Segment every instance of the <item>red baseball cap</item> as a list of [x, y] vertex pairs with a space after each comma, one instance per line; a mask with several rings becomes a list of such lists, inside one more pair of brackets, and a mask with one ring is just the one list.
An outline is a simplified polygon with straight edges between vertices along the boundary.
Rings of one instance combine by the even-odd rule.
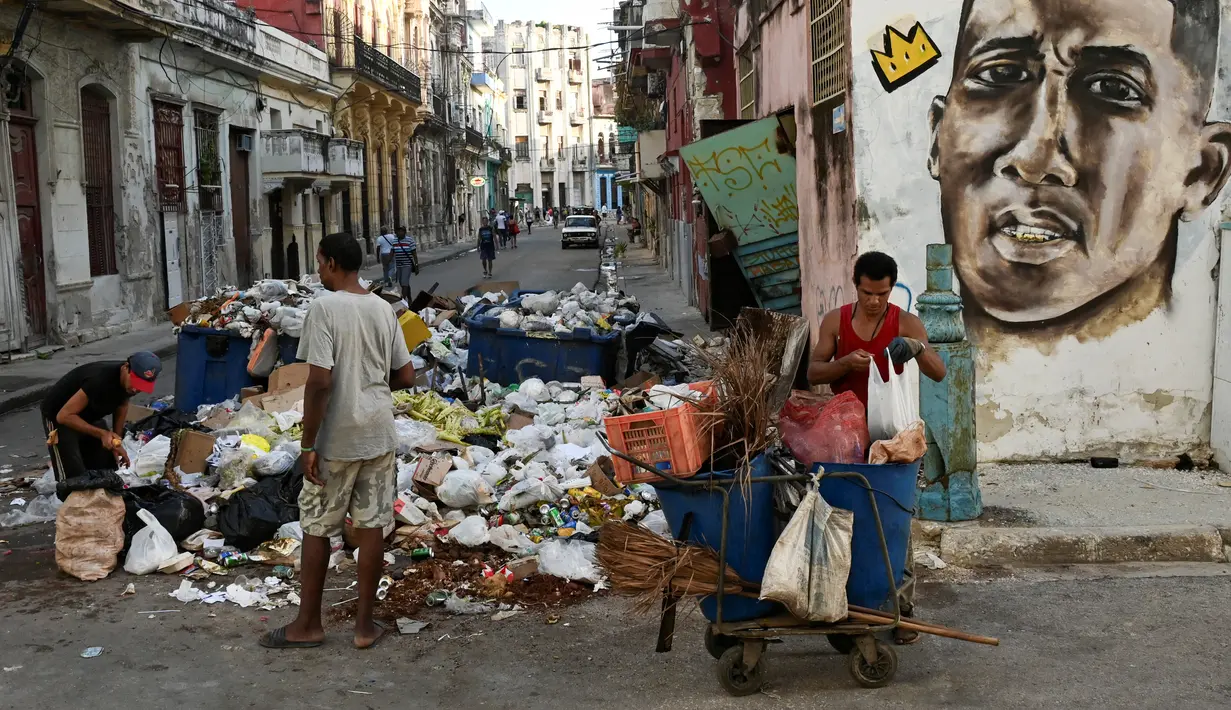
[[132, 354], [127, 361], [130, 369], [130, 380], [132, 389], [152, 395], [156, 380], [162, 369], [161, 361], [153, 352], [142, 351]]

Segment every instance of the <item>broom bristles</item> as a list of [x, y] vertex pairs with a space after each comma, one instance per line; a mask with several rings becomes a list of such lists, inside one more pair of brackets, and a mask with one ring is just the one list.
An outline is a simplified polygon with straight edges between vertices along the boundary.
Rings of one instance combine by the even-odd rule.
[[[673, 542], [642, 527], [621, 522], [611, 522], [601, 527], [597, 554], [599, 562], [608, 574], [612, 589], [619, 594], [636, 598], [635, 609], [640, 612], [649, 612], [656, 608], [665, 592], [673, 596], [704, 596], [714, 594], [718, 591], [718, 558], [712, 549], [694, 544]], [[725, 575], [724, 594], [742, 594], [747, 586], [729, 566]]]

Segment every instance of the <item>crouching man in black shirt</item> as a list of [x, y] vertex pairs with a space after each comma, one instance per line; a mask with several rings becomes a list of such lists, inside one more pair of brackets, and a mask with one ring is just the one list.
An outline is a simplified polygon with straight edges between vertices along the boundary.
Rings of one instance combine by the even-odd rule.
[[[122, 445], [123, 429], [126, 421], [129, 397], [139, 392], [152, 394], [156, 379], [162, 368], [160, 359], [151, 352], [137, 352], [124, 361], [100, 362], [79, 366], [60, 379], [51, 389], [40, 407], [53, 468], [59, 481], [82, 475], [88, 470], [115, 470], [120, 464], [127, 465], [131, 463]], [[105, 420], [106, 415], [112, 415], [112, 426], [108, 430]]]

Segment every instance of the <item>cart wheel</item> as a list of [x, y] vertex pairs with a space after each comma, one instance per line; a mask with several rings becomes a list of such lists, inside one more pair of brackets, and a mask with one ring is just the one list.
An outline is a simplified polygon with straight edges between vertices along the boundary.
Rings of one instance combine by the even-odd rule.
[[712, 627], [707, 626], [704, 635], [704, 644], [707, 651], [714, 659], [721, 659], [726, 650], [734, 646], [738, 646], [739, 642], [737, 638], [730, 636], [719, 634], [715, 634]]
[[764, 683], [764, 655], [752, 669], [745, 669], [743, 665], [743, 647], [741, 643], [727, 649], [718, 660], [717, 667], [718, 681], [729, 694], [737, 697], [750, 695], [758, 692]]
[[853, 636], [846, 634], [827, 634], [826, 637], [832, 648], [842, 655], [848, 655], [855, 647], [855, 642]]
[[896, 674], [897, 666], [897, 655], [893, 648], [879, 640], [875, 640], [876, 660], [870, 664], [866, 661], [858, 648], [854, 648], [849, 654], [849, 668], [852, 678], [860, 685], [867, 688], [879, 688], [888, 684]]

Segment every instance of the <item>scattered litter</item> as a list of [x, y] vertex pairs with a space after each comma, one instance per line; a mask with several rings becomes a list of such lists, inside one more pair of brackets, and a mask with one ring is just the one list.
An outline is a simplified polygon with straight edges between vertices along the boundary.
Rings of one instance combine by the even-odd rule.
[[18, 497], [11, 500], [10, 502], [10, 506], [23, 506], [27, 504], [27, 502], [25, 498]]
[[127, 596], [136, 594], [135, 583], [128, 583], [123, 591], [119, 596]]
[[4, 672], [11, 672], [19, 670], [25, 666], [19, 665], [15, 666], [11, 666], [2, 668]]
[[939, 570], [944, 569], [949, 565], [932, 551], [924, 550], [915, 552], [914, 560], [916, 564], [920, 564], [931, 570]]
[[79, 656], [83, 658], [93, 658], [97, 657], [103, 653], [105, 647], [87, 647]]
[[418, 633], [428, 626], [428, 622], [423, 622], [403, 617], [396, 620], [399, 633], [405, 635]]
[[146, 614], [153, 615], [157, 614], [174, 613], [179, 613], [182, 609], [167, 609], [165, 610], [161, 610], [141, 611], [137, 613], [142, 614]]
[[1172, 492], [1202, 495], [1221, 495], [1221, 493], [1214, 491], [1198, 491], [1167, 486], [1146, 481], [1139, 478], [1135, 478], [1136, 481], [1141, 484], [1144, 489], [1155, 489], [1164, 490]]
[[502, 621], [522, 613], [521, 610], [515, 609], [498, 612], [491, 617], [493, 621]]

